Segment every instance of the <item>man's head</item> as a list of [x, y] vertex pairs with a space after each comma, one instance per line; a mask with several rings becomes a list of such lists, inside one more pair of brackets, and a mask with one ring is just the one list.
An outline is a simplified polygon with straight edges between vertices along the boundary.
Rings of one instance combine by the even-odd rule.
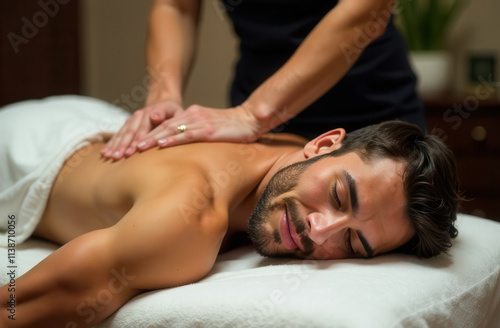
[[366, 257], [395, 250], [415, 254], [420, 257], [430, 257], [446, 251], [451, 245], [451, 239], [458, 234], [454, 224], [460, 198], [455, 163], [452, 153], [437, 136], [426, 135], [416, 126], [401, 122], [387, 122], [357, 130], [347, 135], [340, 129], [330, 131], [309, 142], [304, 148], [305, 161], [296, 163], [282, 169], [272, 178], [255, 209], [249, 222], [249, 234], [260, 254], [271, 256], [287, 255], [316, 258], [341, 258], [361, 256]]

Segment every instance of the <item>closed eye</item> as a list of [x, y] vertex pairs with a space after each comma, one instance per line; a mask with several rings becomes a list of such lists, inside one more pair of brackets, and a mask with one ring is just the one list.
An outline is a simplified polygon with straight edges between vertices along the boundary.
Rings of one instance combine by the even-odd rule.
[[338, 205], [339, 209], [341, 208], [341, 202], [338, 195], [337, 190], [337, 183], [335, 183], [333, 187], [333, 196]]
[[349, 228], [346, 233], [345, 243], [347, 251], [348, 251], [350, 255], [354, 255], [354, 251], [352, 246], [351, 235], [351, 231]]

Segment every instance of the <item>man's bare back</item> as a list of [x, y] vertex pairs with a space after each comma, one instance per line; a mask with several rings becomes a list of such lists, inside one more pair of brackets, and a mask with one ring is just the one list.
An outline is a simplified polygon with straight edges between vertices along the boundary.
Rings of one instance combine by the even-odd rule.
[[238, 229], [246, 230], [245, 225], [256, 201], [254, 190], [262, 180], [276, 159], [272, 154], [276, 154], [276, 147], [296, 149], [302, 146], [300, 138], [289, 136], [274, 136], [273, 145], [253, 144], [249, 145], [224, 143], [194, 144], [166, 149], [155, 149], [127, 159], [116, 162], [102, 160], [99, 150], [106, 144], [102, 143], [90, 145], [76, 152], [63, 166], [52, 189], [46, 209], [40, 223], [35, 231], [35, 235], [57, 243], [63, 244], [87, 232], [110, 227], [116, 223], [131, 209], [134, 204], [148, 198], [156, 198], [159, 202], [170, 203], [172, 190], [179, 194], [184, 190], [181, 202], [176, 206], [184, 220], [188, 223], [198, 210], [207, 210], [209, 206], [226, 213], [218, 213], [218, 217], [228, 217]]

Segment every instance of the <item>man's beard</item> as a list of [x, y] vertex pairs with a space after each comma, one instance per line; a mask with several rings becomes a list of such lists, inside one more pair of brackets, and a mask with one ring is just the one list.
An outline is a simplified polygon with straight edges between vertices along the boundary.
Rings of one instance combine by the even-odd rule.
[[[271, 179], [254, 209], [248, 224], [248, 231], [250, 238], [256, 249], [262, 256], [279, 256], [288, 255], [273, 246], [273, 242], [277, 244], [281, 244], [281, 238], [279, 229], [275, 229], [271, 234], [265, 226], [274, 210], [282, 204], [273, 201], [279, 196], [295, 188], [303, 172], [323, 156], [318, 156], [308, 160], [292, 164], [278, 171]], [[289, 220], [291, 220], [296, 229], [297, 234], [301, 234], [305, 229], [305, 222], [299, 219], [299, 214], [294, 200], [289, 198], [283, 198], [283, 202], [286, 204], [290, 214]], [[314, 251], [312, 241], [305, 235], [301, 235], [301, 241], [305, 251], [298, 252], [300, 256], [306, 257]]]

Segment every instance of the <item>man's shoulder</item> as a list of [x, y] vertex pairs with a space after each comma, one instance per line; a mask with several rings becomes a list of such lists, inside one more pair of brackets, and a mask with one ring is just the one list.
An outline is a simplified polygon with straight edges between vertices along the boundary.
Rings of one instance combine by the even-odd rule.
[[260, 139], [260, 143], [281, 145], [285, 144], [294, 145], [300, 147], [304, 146], [310, 141], [305, 138], [295, 134], [287, 133], [267, 133]]
[[212, 220], [215, 225], [220, 220], [226, 220], [224, 214], [228, 211], [222, 211], [223, 214], [217, 212], [214, 208], [220, 208], [219, 194], [214, 190], [212, 181], [206, 169], [195, 162], [188, 162], [178, 166], [176, 165], [172, 166], [168, 165], [164, 167], [164, 172], [156, 177], [156, 179], [150, 179], [149, 184], [139, 192], [135, 203], [150, 212], [158, 213], [161, 221], [165, 217], [179, 219], [187, 224], [201, 222], [201, 220]]

